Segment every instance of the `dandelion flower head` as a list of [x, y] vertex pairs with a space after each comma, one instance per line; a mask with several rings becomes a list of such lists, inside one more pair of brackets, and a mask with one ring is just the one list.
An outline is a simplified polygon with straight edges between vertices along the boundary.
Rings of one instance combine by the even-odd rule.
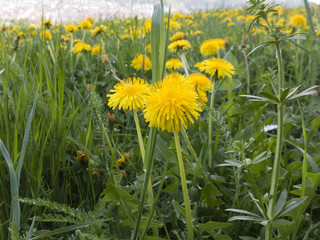
[[78, 53], [91, 51], [91, 46], [89, 44], [81, 42], [77, 42], [73, 48], [72, 51], [73, 53], [78, 54]]
[[137, 111], [144, 107], [146, 97], [150, 95], [150, 88], [148, 84], [142, 79], [133, 77], [135, 78], [131, 78], [125, 79], [115, 85], [113, 90], [110, 90], [111, 94], [106, 95], [109, 97], [108, 106], [114, 109], [118, 106], [120, 110], [128, 110], [126, 109]]
[[187, 78], [187, 82], [188, 82], [198, 89], [202, 90], [203, 91], [207, 91], [211, 89], [212, 87], [212, 83], [204, 74], [198, 73], [193, 73]]
[[171, 52], [179, 52], [184, 51], [192, 47], [191, 46], [191, 45], [189, 41], [185, 40], [177, 40], [179, 41], [175, 41], [170, 44], [169, 43], [168, 50]]
[[179, 32], [175, 33], [171, 38], [170, 36], [170, 41], [174, 42], [175, 41], [185, 39], [187, 36], [187, 34], [182, 32]]
[[291, 20], [291, 25], [294, 27], [305, 27], [306, 25], [307, 21], [305, 17], [305, 16], [298, 14], [296, 15], [294, 15]]
[[201, 110], [197, 94], [192, 85], [186, 83], [185, 77], [181, 75], [169, 75], [161, 82], [156, 84], [151, 94], [146, 98], [146, 106], [144, 110], [144, 116], [147, 122], [149, 122], [149, 126], [154, 126], [159, 128], [163, 131], [166, 130], [170, 132], [176, 131], [179, 132], [181, 128], [181, 123], [186, 128], [193, 123], [199, 117], [199, 113]]
[[65, 27], [66, 32], [76, 32], [78, 28], [77, 27], [77, 26], [73, 24], [70, 24]]
[[[134, 69], [139, 70], [142, 68], [143, 64], [143, 55], [141, 54], [139, 54], [132, 60], [131, 65]], [[144, 70], [147, 71], [151, 69], [151, 61], [149, 57], [148, 56], [144, 56]]]
[[225, 48], [224, 44], [224, 40], [220, 38], [216, 38], [218, 39], [210, 39], [205, 41], [201, 44], [200, 51], [203, 56], [207, 56], [216, 54], [217, 53], [218, 53], [220, 48], [224, 49]]
[[204, 66], [199, 67], [200, 70], [205, 72], [211, 76], [212, 77], [216, 72], [218, 77], [218, 78], [222, 78], [226, 76], [232, 78], [232, 74], [234, 74], [235, 70], [234, 66], [229, 62], [223, 59], [212, 58], [207, 60], [202, 61], [202, 65]]
[[165, 67], [166, 65], [166, 69], [171, 70], [178, 70], [183, 68], [183, 64], [179, 59], [174, 58], [167, 60]]

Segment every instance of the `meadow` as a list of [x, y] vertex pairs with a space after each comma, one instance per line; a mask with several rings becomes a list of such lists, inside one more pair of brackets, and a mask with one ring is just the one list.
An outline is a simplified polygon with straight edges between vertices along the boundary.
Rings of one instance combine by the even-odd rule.
[[319, 93], [320, 61], [319, 48], [320, 22], [319, 7], [305, 3], [305, 7], [292, 9], [266, 3], [262, 0], [250, 0], [245, 8], [237, 9], [214, 9], [190, 14], [172, 13], [160, 4], [155, 4], [152, 19], [143, 19], [138, 16], [126, 18], [94, 20], [90, 17], [78, 22], [54, 23], [44, 15], [41, 23], [33, 24], [23, 21], [16, 21], [0, 26], [0, 239], [187, 239], [242, 240], [265, 239], [320, 240], [320, 100]]

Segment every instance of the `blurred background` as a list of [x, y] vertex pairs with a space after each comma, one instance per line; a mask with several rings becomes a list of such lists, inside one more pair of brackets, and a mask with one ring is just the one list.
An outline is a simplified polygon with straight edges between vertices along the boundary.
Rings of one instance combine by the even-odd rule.
[[[93, 19], [119, 17], [128, 17], [137, 15], [140, 17], [150, 18], [153, 10], [153, 4], [160, 1], [158, 0], [0, 0], [0, 18], [2, 21], [6, 21], [14, 19], [27, 19], [33, 22], [37, 22], [41, 21], [42, 11], [44, 12], [45, 20], [50, 18], [54, 22], [68, 22], [68, 21], [84, 19], [91, 16]], [[172, 12], [176, 12], [187, 13], [191, 11], [195, 11], [200, 9], [223, 8], [237, 8], [245, 6], [246, 0], [165, 0], [164, 2], [166, 9], [171, 5]], [[284, 0], [280, 1], [271, 1], [273, 2], [282, 3], [283, 6], [290, 7], [296, 7], [303, 6], [304, 4], [303, 0]], [[310, 0], [307, 2], [319, 4], [320, 0]]]

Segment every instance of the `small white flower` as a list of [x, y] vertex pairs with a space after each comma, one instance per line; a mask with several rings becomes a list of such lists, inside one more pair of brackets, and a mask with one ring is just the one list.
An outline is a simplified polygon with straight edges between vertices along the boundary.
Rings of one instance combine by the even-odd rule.
[[273, 124], [269, 125], [264, 126], [262, 130], [263, 132], [267, 132], [271, 131], [275, 129], [277, 129], [277, 125]]

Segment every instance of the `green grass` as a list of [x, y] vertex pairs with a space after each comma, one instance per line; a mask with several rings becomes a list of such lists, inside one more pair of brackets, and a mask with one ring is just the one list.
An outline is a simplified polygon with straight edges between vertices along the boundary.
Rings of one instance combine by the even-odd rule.
[[[253, 25], [255, 33], [247, 28], [248, 23], [235, 19], [244, 12], [224, 9], [201, 12], [194, 12], [190, 18], [177, 19], [171, 13], [170, 22], [181, 22], [180, 29], [169, 29], [164, 21], [167, 16], [159, 4], [155, 6], [151, 32], [145, 33], [144, 19], [135, 18], [102, 20], [93, 23], [94, 27], [104, 23], [108, 29], [95, 37], [87, 30], [80, 30], [72, 34], [69, 42], [61, 41], [61, 35], [67, 35], [63, 26], [51, 25], [52, 39], [43, 42], [40, 38], [41, 28], [28, 29], [29, 25], [19, 24], [19, 30], [13, 30], [15, 26], [8, 26], [0, 31], [0, 137], [1, 141], [0, 172], [0, 239], [24, 239], [40, 239], [45, 237], [79, 239], [136, 239], [143, 236], [147, 239], [187, 239], [186, 219], [175, 142], [172, 134], [148, 127], [142, 112], [138, 112], [143, 141], [146, 148], [146, 172], [143, 167], [133, 112], [109, 109], [107, 95], [119, 80], [131, 77], [140, 77], [151, 83], [159, 81], [169, 73], [164, 66], [166, 59], [179, 58], [177, 54], [168, 51], [169, 38], [178, 31], [188, 33], [187, 38], [192, 47], [185, 54], [190, 74], [199, 71], [194, 65], [207, 58], [200, 54], [201, 42], [213, 38], [226, 39], [225, 49], [220, 49], [219, 55], [233, 64], [236, 70], [232, 80], [224, 79], [216, 83], [214, 107], [204, 106], [200, 118], [184, 132], [180, 140], [190, 202], [194, 239], [263, 239], [265, 227], [256, 221], [228, 221], [239, 215], [225, 209], [238, 209], [260, 215], [259, 207], [267, 207], [276, 143], [277, 130], [262, 132], [263, 126], [277, 123], [277, 112], [275, 104], [254, 102], [239, 96], [247, 94], [247, 68], [250, 76], [249, 94], [260, 96], [261, 91], [276, 95], [278, 86], [276, 53], [274, 47], [268, 46], [256, 50], [247, 56], [247, 66], [244, 56], [260, 44], [269, 40], [262, 25]], [[282, 211], [286, 210], [288, 202], [303, 197], [307, 198], [300, 206], [284, 213], [274, 224], [278, 239], [316, 239], [320, 237], [319, 226], [320, 140], [319, 95], [310, 95], [286, 103], [284, 111], [283, 149], [281, 153], [277, 197], [276, 208], [283, 205]], [[315, 22], [308, 27], [292, 29], [309, 33], [305, 40], [297, 39], [281, 42], [284, 85], [291, 88], [301, 85], [299, 92], [319, 83], [319, 63], [316, 51], [319, 47], [317, 33], [319, 16], [315, 7], [306, 9], [285, 9], [281, 16], [272, 16], [276, 22], [283, 16], [288, 26], [294, 13], [301, 13], [310, 21], [312, 15]], [[89, 44], [101, 46], [101, 53], [94, 56], [89, 51], [77, 55], [72, 52], [75, 38]], [[138, 54], [144, 54], [152, 60], [152, 70], [135, 70], [130, 63]], [[150, 178], [153, 187], [154, 204], [148, 200], [147, 182]], [[119, 165], [117, 161], [126, 152], [131, 153], [124, 165]], [[208, 145], [208, 126], [212, 126], [212, 144]], [[208, 148], [211, 149], [212, 165], [208, 165]], [[227, 16], [232, 18], [233, 25], [222, 21]], [[122, 34], [132, 31], [132, 38], [127, 38]], [[151, 53], [145, 50], [145, 46], [151, 42]], [[101, 54], [108, 56], [108, 61], [102, 62]], [[78, 150], [85, 154], [87, 161], [80, 157]], [[24, 33], [18, 41], [17, 36], [20, 31]], [[191, 34], [200, 29], [202, 34]], [[183, 69], [176, 71], [185, 74]]]

